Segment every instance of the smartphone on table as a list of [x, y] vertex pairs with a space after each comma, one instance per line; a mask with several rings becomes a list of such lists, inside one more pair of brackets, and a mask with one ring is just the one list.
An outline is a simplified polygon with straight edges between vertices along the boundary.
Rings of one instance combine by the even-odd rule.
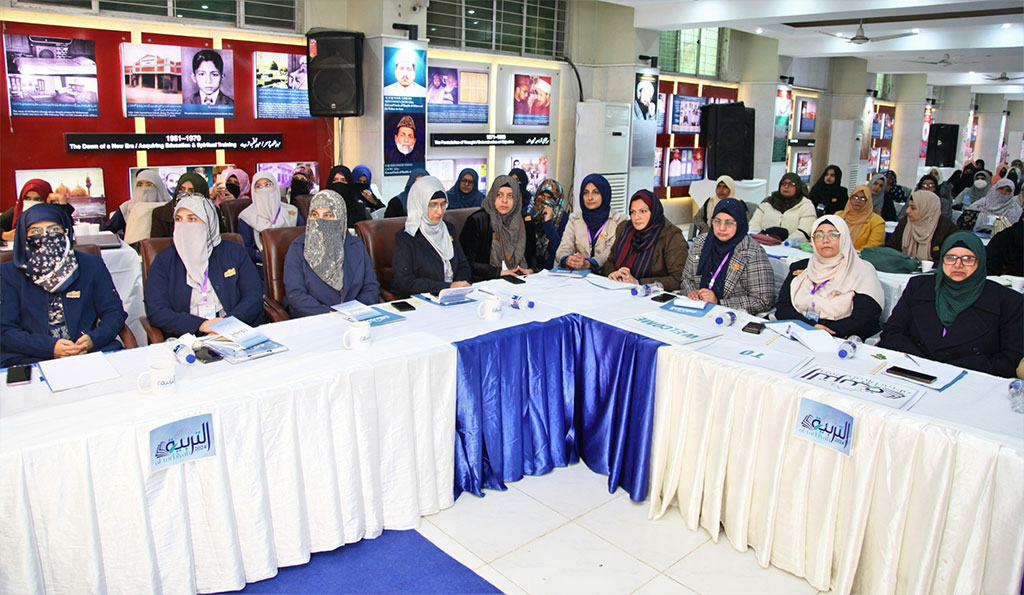
[[8, 386], [16, 386], [29, 384], [31, 382], [32, 372], [32, 365], [16, 365], [8, 368], [7, 373], [7, 378], [6, 382]]

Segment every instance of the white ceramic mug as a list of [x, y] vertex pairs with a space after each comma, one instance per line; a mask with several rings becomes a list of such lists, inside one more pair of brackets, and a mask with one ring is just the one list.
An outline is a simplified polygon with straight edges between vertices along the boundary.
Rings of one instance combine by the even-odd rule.
[[498, 296], [489, 296], [478, 305], [478, 316], [485, 320], [497, 320], [501, 318], [502, 302], [501, 298]]
[[358, 321], [351, 324], [350, 328], [345, 332], [342, 338], [343, 348], [358, 351], [363, 351], [369, 349], [371, 345], [371, 324], [367, 321]]
[[921, 260], [921, 266], [922, 272], [926, 273], [931, 271], [934, 267], [934, 262], [930, 260]]
[[138, 388], [141, 392], [148, 393], [159, 393], [174, 392], [176, 385], [176, 366], [174, 360], [159, 360], [150, 363], [148, 370], [139, 375], [138, 380]]

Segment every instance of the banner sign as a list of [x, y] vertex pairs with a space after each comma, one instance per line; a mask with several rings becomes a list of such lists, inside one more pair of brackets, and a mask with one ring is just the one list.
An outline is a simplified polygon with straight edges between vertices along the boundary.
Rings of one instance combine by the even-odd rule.
[[283, 145], [283, 137], [281, 133], [191, 133], [187, 134], [171, 133], [115, 134], [97, 133], [65, 133], [66, 151], [71, 152], [104, 151], [173, 150], [209, 150], [213, 149], [252, 150], [280, 149]]
[[426, 95], [428, 123], [473, 123], [486, 124], [488, 120], [488, 108], [489, 74], [483, 71], [465, 70], [449, 67], [429, 67], [428, 72], [428, 81]]
[[794, 436], [805, 439], [837, 451], [844, 455], [849, 456], [854, 422], [853, 417], [835, 408], [807, 398], [802, 398], [794, 430]]
[[254, 52], [255, 100], [255, 118], [297, 119], [310, 117], [308, 100], [306, 55], [274, 52]]
[[234, 118], [233, 54], [231, 50], [146, 44], [122, 43], [120, 47], [125, 111], [125, 117], [194, 117]]
[[876, 377], [850, 373], [840, 369], [816, 365], [811, 365], [795, 374], [795, 378], [835, 392], [851, 395], [870, 402], [898, 409], [905, 409], [914, 403], [923, 392], [922, 390], [896, 382]]
[[444, 134], [430, 134], [430, 145], [439, 147], [450, 146], [501, 146], [550, 145], [550, 134], [502, 133], [444, 133]]
[[773, 349], [767, 349], [758, 342], [744, 342], [723, 338], [700, 348], [704, 353], [721, 358], [731, 362], [755, 366], [782, 373], [790, 373], [806, 365], [813, 357], [797, 355]]
[[159, 427], [150, 431], [150, 447], [151, 467], [154, 471], [185, 462], [216, 455], [212, 423], [212, 414], [204, 414], [182, 419]]
[[426, 126], [426, 50], [419, 45], [403, 44], [384, 47], [383, 92], [383, 172], [385, 176], [402, 176], [410, 174], [414, 168], [423, 168], [425, 164]]
[[3, 34], [10, 113], [14, 116], [74, 117], [98, 117], [98, 93], [95, 42], [87, 39], [73, 39], [41, 35]]

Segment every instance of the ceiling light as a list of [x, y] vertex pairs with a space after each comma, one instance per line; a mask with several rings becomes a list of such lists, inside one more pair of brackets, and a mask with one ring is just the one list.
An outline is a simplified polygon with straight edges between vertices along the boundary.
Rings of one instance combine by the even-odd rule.
[[756, 34], [760, 35], [761, 34], [762, 34], [764, 30], [761, 27], [757, 27], [755, 30]]
[[1003, 23], [1002, 26], [1003, 29], [1007, 29], [1011, 27], [1011, 23]]
[[916, 34], [920, 33], [920, 29], [918, 28], [913, 28], [912, 31], [912, 33]]

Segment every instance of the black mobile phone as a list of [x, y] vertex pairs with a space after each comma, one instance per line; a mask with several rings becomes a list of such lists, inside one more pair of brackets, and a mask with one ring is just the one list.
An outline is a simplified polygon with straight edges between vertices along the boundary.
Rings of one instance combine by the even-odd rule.
[[755, 334], [760, 334], [764, 330], [765, 326], [764, 324], [759, 322], [751, 321], [746, 324], [741, 330], [748, 333]]
[[205, 346], [195, 350], [196, 359], [205, 364], [219, 361], [223, 358], [221, 355]]
[[398, 312], [407, 312], [415, 310], [415, 307], [409, 303], [404, 301], [394, 301], [396, 302], [391, 302], [391, 306], [395, 308]]
[[6, 382], [8, 386], [14, 386], [28, 384], [31, 382], [32, 365], [17, 365], [8, 368]]
[[661, 303], [665, 303], [671, 301], [677, 297], [675, 294], [669, 292], [665, 292], [654, 296], [650, 298], [653, 301]]
[[933, 383], [937, 378], [934, 376], [925, 373], [896, 366], [892, 366], [885, 370], [885, 372], [890, 375], [907, 378], [912, 380], [929, 384]]
[[508, 282], [516, 285], [525, 283], [526, 281], [513, 275], [502, 275], [500, 278]]

